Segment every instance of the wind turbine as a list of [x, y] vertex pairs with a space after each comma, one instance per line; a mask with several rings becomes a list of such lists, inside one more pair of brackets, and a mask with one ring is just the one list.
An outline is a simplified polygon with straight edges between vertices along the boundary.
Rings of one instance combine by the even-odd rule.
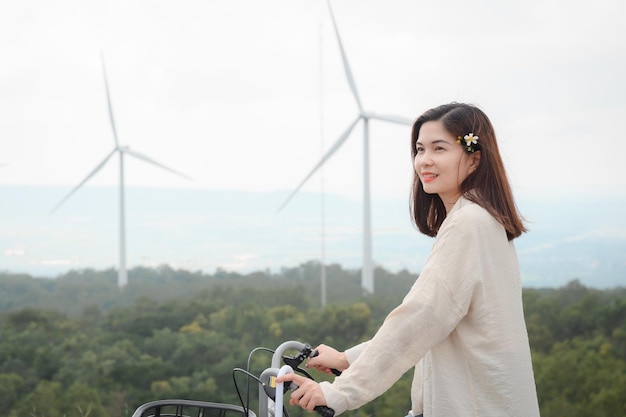
[[124, 177], [124, 156], [129, 155], [157, 166], [187, 179], [191, 178], [160, 163], [139, 152], [133, 151], [127, 146], [121, 146], [118, 140], [116, 128], [114, 120], [110, 95], [104, 60], [102, 56], [102, 68], [104, 79], [108, 107], [109, 117], [113, 133], [115, 143], [115, 147], [108, 154], [83, 180], [58, 203], [51, 212], [53, 213], [81, 187], [102, 168], [115, 153], [119, 153], [119, 249], [118, 287], [123, 288], [128, 284], [128, 277], [126, 267], [126, 243]]
[[309, 179], [343, 144], [347, 140], [355, 126], [362, 120], [364, 137], [363, 142], [364, 151], [363, 156], [364, 160], [363, 185], [363, 263], [361, 280], [363, 289], [372, 295], [374, 291], [374, 285], [372, 251], [371, 221], [370, 177], [369, 158], [369, 123], [370, 119], [406, 125], [412, 125], [412, 120], [399, 116], [377, 114], [372, 112], [365, 111], [362, 105], [358, 91], [341, 39], [331, 6], [330, 0], [327, 0], [329, 10], [337, 40], [347, 80], [358, 109], [358, 115], [319, 161], [279, 208], [280, 212]]

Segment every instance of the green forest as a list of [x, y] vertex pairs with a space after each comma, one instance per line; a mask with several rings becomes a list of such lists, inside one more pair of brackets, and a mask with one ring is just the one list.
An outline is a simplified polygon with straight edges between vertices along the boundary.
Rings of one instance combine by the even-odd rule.
[[[340, 265], [326, 265], [327, 303], [321, 307], [320, 263], [310, 262], [292, 268], [243, 274], [220, 270], [210, 274], [168, 268], [133, 268], [129, 273], [129, 286], [119, 290], [115, 270], [75, 270], [51, 280], [0, 271], [0, 416], [14, 417], [128, 417], [140, 404], [159, 399], [177, 398], [239, 404], [236, 385], [246, 399], [246, 383], [251, 383], [251, 409], [256, 408], [257, 382], [232, 369], [243, 368], [256, 375], [270, 365], [271, 353], [264, 350], [249, 353], [259, 347], [273, 349], [288, 339], [315, 345], [325, 343], [342, 350], [371, 337], [383, 319], [401, 300], [418, 276], [406, 271], [394, 273], [378, 268], [375, 272], [375, 295], [363, 295], [360, 288], [360, 271], [343, 269]], [[523, 299], [542, 417], [626, 417], [626, 287], [599, 290], [586, 287], [574, 278], [561, 288], [524, 288]], [[411, 371], [385, 394], [357, 411], [346, 412], [347, 416], [400, 417], [410, 408], [409, 396]], [[306, 415], [300, 410], [289, 406], [291, 417]], [[318, 381], [329, 377], [311, 372]]]

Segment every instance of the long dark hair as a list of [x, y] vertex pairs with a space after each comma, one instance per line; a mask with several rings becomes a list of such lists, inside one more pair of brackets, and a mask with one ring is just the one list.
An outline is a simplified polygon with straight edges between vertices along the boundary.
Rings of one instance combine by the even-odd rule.
[[[526, 231], [522, 218], [517, 209], [506, 173], [499, 151], [493, 126], [484, 112], [472, 105], [454, 102], [430, 109], [420, 116], [413, 125], [411, 144], [411, 153], [414, 161], [417, 152], [416, 144], [421, 126], [428, 121], [441, 121], [448, 132], [455, 137], [472, 133], [480, 138], [476, 148], [481, 153], [478, 167], [460, 185], [461, 192], [464, 197], [485, 208], [505, 229], [509, 240], [516, 238]], [[421, 232], [429, 236], [435, 236], [446, 216], [446, 210], [442, 200], [437, 194], [428, 194], [424, 191], [418, 173], [414, 171], [411, 199], [412, 220]]]

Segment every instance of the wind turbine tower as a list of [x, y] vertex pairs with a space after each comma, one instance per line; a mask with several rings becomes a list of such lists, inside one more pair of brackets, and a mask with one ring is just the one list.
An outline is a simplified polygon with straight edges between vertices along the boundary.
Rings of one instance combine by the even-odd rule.
[[113, 113], [104, 59], [102, 57], [102, 65], [108, 108], [109, 117], [112, 129], [115, 146], [99, 164], [73, 189], [51, 210], [51, 215], [80, 188], [91, 178], [104, 167], [111, 157], [117, 152], [119, 156], [119, 256], [118, 279], [118, 287], [123, 288], [128, 284], [128, 278], [126, 266], [126, 237], [125, 214], [125, 196], [124, 173], [124, 156], [128, 155], [157, 166], [187, 179], [191, 178], [164, 165], [154, 160], [143, 154], [132, 150], [127, 146], [121, 146], [119, 143]]
[[371, 119], [405, 125], [413, 125], [412, 120], [399, 116], [378, 114], [364, 110], [339, 32], [329, 0], [327, 0], [329, 10], [337, 40], [346, 78], [358, 109], [358, 115], [302, 181], [279, 208], [279, 211], [286, 206], [293, 197], [309, 179], [343, 144], [348, 138], [359, 121], [363, 120], [363, 159], [363, 235], [363, 261], [361, 281], [363, 289], [371, 295], [374, 291], [374, 284], [372, 250], [371, 214], [369, 137], [369, 123]]

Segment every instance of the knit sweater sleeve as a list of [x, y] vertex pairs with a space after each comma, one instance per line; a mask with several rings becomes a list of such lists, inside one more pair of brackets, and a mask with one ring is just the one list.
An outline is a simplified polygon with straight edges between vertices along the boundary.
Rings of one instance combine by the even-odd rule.
[[430, 349], [448, 336], [467, 313], [475, 284], [480, 278], [480, 240], [486, 237], [480, 231], [484, 216], [480, 207], [469, 204], [449, 214], [439, 232], [430, 255], [419, 277], [401, 304], [388, 315], [381, 327], [346, 371], [332, 383], [324, 382], [320, 384], [328, 406], [334, 409], [336, 414], [359, 407], [381, 395], [407, 371], [418, 363]]

